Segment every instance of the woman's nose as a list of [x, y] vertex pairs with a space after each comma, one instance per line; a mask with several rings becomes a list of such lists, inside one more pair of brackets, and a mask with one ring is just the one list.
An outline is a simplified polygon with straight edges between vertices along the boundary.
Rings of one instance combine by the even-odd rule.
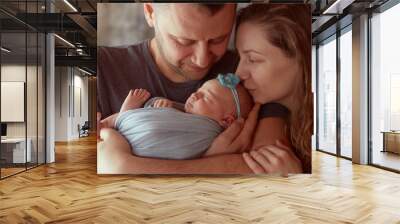
[[242, 58], [239, 62], [238, 66], [236, 70], [235, 74], [237, 74], [241, 80], [243, 80], [248, 79], [250, 75], [246, 68], [245, 69], [245, 65], [243, 65], [243, 60]]
[[236, 74], [238, 75], [241, 80], [245, 80], [249, 78], [250, 74], [249, 76], [249, 73], [239, 67], [238, 67], [235, 73]]

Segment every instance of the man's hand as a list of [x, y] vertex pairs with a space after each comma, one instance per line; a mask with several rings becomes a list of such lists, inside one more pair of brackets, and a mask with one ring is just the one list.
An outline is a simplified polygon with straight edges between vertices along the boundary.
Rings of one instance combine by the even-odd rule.
[[160, 107], [167, 107], [172, 108], [173, 106], [173, 102], [167, 99], [157, 99], [154, 103], [153, 107], [159, 108]]
[[250, 148], [254, 131], [256, 129], [257, 123], [258, 113], [260, 108], [260, 104], [255, 104], [246, 121], [244, 122], [243, 118], [238, 119], [231, 124], [226, 130], [219, 135], [217, 137], [213, 142], [211, 146], [207, 151], [206, 155], [213, 155], [230, 153], [234, 153], [248, 151]]
[[249, 153], [246, 152], [242, 154], [245, 161], [249, 167], [256, 174], [260, 174], [264, 173], [275, 174], [277, 173], [287, 177], [289, 173], [302, 173], [302, 164], [300, 160], [296, 157], [291, 148], [282, 143], [281, 141], [277, 140], [275, 145], [262, 146], [257, 150], [253, 150]]

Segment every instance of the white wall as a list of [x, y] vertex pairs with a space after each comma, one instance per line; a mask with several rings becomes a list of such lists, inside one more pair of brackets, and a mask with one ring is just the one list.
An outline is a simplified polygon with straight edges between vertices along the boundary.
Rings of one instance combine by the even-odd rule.
[[76, 69], [74, 69], [73, 74], [74, 79], [73, 81], [71, 91], [72, 96], [70, 96], [72, 100], [71, 101], [71, 106], [74, 105], [71, 111], [70, 130], [69, 135], [69, 139], [75, 139], [79, 137], [78, 129], [78, 125], [82, 126], [86, 120], [87, 122], [88, 120], [88, 78], [87, 76], [83, 77], [83, 73]]
[[[1, 81], [11, 81], [26, 82], [25, 77], [26, 73], [26, 69], [25, 65], [20, 65], [16, 64], [10, 65], [12, 64], [8, 65], [2, 65], [1, 68]], [[7, 136], [10, 137], [25, 137], [25, 123], [23, 122], [10, 122], [12, 123], [7, 123]], [[28, 66], [28, 74], [30, 74], [29, 70], [33, 70], [31, 66]], [[7, 108], [1, 108], [1, 110], [7, 110]]]
[[55, 67], [55, 87], [56, 85], [55, 92], [55, 141], [68, 141], [67, 133], [68, 133], [67, 129], [68, 125], [67, 126], [68, 110], [68, 88], [69, 84], [68, 77], [68, 67]]
[[[27, 72], [28, 79], [27, 98], [27, 103], [29, 108], [27, 108], [27, 119], [29, 123], [28, 126], [28, 137], [30, 137], [29, 134], [35, 132], [36, 136], [36, 122], [37, 118], [36, 111], [37, 102], [36, 95], [36, 80], [31, 76], [36, 76], [36, 66], [29, 66], [25, 67], [25, 65], [10, 64], [8, 65], [1, 65], [1, 81], [11, 81], [26, 82], [25, 77]], [[25, 122], [7, 122], [7, 137], [25, 137]], [[7, 110], [7, 108], [1, 108], [1, 110]], [[28, 88], [33, 86], [35, 88]]]
[[[56, 80], [55, 103], [55, 122], [56, 126], [55, 141], [68, 141], [76, 139], [79, 137], [78, 128], [78, 124], [82, 126], [88, 119], [88, 78], [83, 76], [81, 72], [75, 68], [67, 67], [56, 67]], [[81, 106], [81, 112], [80, 114], [79, 106]]]

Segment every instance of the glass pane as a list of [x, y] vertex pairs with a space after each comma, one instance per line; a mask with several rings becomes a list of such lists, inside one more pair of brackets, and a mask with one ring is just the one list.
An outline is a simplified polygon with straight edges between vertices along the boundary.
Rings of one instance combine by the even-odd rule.
[[325, 151], [332, 153], [336, 153], [336, 38], [333, 38], [333, 40], [329, 42], [319, 46], [318, 51], [318, 121], [318, 149]]
[[38, 49], [38, 61], [39, 59], [38, 68], [38, 75], [37, 79], [38, 83], [38, 138], [37, 142], [38, 152], [38, 164], [42, 164], [45, 163], [45, 106], [45, 61], [46, 57], [45, 50], [45, 34], [40, 33], [38, 37], [39, 38]]
[[[0, 149], [0, 167], [7, 167], [1, 170], [1, 178], [25, 170], [25, 167], [32, 167], [45, 161], [44, 135], [45, 115], [44, 111], [45, 87], [44, 65], [45, 63], [45, 38], [44, 34], [39, 34], [33, 28], [27, 27], [24, 23], [9, 17], [10, 16], [0, 13], [0, 19], [5, 19], [8, 21], [0, 26], [2, 51], [1, 69], [2, 94], [2, 104], [8, 105], [0, 107], [1, 112], [15, 117], [13, 118], [2, 116], [2, 136], [5, 132]], [[1, 1], [0, 6], [15, 16], [24, 20], [27, 13], [43, 13], [45, 9], [45, 0], [39, 1]], [[8, 100], [3, 100], [4, 96]]]
[[317, 122], [316, 117], [317, 119], [316, 108], [316, 104], [317, 106], [316, 99], [316, 58], [316, 47], [314, 44], [312, 47], [312, 83], [313, 101], [313, 115], [314, 113], [313, 128], [314, 132], [312, 136], [312, 150], [316, 150], [316, 126]]
[[398, 170], [400, 170], [400, 103], [399, 99], [400, 93], [400, 65], [398, 55], [400, 51], [400, 34], [397, 29], [400, 18], [400, 3], [392, 8], [380, 14], [374, 15], [371, 20], [372, 30], [372, 78], [371, 82], [372, 94], [371, 104], [372, 136], [372, 163]]
[[341, 125], [340, 123], [341, 131], [341, 145], [340, 147], [341, 151], [341, 155], [351, 158], [352, 156], [352, 34], [351, 30], [341, 35], [340, 40], [340, 98], [340, 117]]
[[38, 37], [36, 32], [27, 33], [28, 43], [27, 60], [27, 93], [26, 97], [27, 109], [27, 138], [28, 148], [30, 151], [27, 166], [32, 167], [37, 165], [37, 156], [38, 158], [37, 149], [38, 151], [37, 142], [37, 134], [38, 130], [37, 117], [38, 113], [37, 90], [38, 92], [37, 82], [38, 78], [37, 77], [38, 69], [37, 65], [38, 61], [38, 52], [37, 45]]
[[25, 170], [25, 163], [29, 155], [30, 150], [26, 151], [26, 134], [25, 111], [26, 67], [26, 32], [21, 32], [19, 33], [1, 33], [1, 42], [2, 48], [8, 50], [1, 50], [1, 104], [1, 121], [6, 131], [1, 141], [2, 178], [24, 170]]

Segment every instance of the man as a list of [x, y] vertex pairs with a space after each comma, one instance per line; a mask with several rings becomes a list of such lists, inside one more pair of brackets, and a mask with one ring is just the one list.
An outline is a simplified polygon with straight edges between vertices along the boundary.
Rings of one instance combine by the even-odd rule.
[[[203, 4], [199, 3], [187, 4], [160, 4], [144, 3], [144, 11], [147, 22], [155, 31], [155, 37], [150, 40], [137, 45], [126, 48], [99, 48], [98, 79], [98, 108], [103, 118], [118, 112], [123, 101], [130, 89], [141, 88], [147, 89], [154, 96], [162, 96], [178, 102], [183, 102], [205, 81], [220, 73], [234, 72], [238, 61], [234, 55], [226, 50], [234, 23], [236, 4]], [[128, 143], [116, 131], [107, 129], [101, 132], [101, 136], [105, 141], [98, 143], [98, 173], [252, 173], [240, 154], [224, 155], [193, 160], [163, 160], [135, 157], [131, 152], [123, 149], [129, 148]], [[234, 123], [216, 139], [211, 147], [224, 147], [239, 148], [247, 147], [251, 141], [252, 131], [257, 123], [257, 117], [258, 107], [255, 107], [245, 124], [239, 120]], [[291, 162], [286, 157], [281, 160]], [[109, 122], [108, 118], [101, 122]], [[273, 117], [272, 121], [280, 118]]]
[[[142, 88], [146, 89], [151, 93], [152, 97], [159, 96], [165, 97], [171, 100], [183, 103], [205, 81], [214, 77], [219, 73], [234, 72], [239, 58], [231, 52], [226, 52], [235, 16], [235, 4], [218, 5], [186, 4], [152, 4], [146, 3], [144, 7], [146, 19], [150, 27], [155, 28], [155, 38], [126, 48], [99, 48], [98, 62], [98, 110], [104, 118], [118, 112], [126, 96], [131, 89]], [[203, 21], [208, 26], [200, 25], [199, 19]]]

